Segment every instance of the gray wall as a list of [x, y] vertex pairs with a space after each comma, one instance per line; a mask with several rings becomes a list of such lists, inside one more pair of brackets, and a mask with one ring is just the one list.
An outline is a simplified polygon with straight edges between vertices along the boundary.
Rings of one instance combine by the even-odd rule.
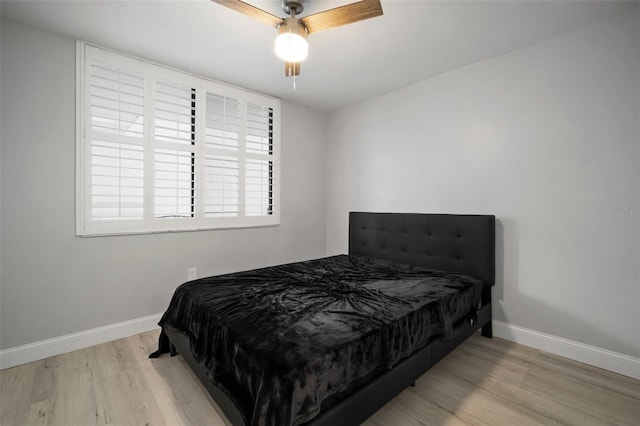
[[287, 103], [282, 104], [282, 204], [281, 227], [92, 238], [75, 237], [74, 209], [75, 201], [75, 40], [8, 21], [2, 20], [1, 83], [2, 96], [1, 197], [1, 348], [7, 348], [162, 312], [166, 307], [175, 287], [186, 280], [188, 267], [197, 267], [200, 276], [216, 274], [324, 256], [325, 251], [325, 115]]
[[485, 213], [498, 216], [498, 268], [494, 315], [497, 320], [633, 356], [640, 356], [640, 15], [637, 11], [479, 63], [331, 113], [327, 150], [327, 254], [345, 252], [348, 210]]
[[636, 12], [479, 63], [333, 113], [330, 117], [283, 102], [282, 226], [270, 228], [83, 239], [74, 236], [75, 129], [74, 100], [74, 43], [71, 39], [3, 20], [1, 40], [1, 258], [0, 349], [11, 347], [161, 312], [165, 308], [175, 286], [186, 279], [186, 268], [196, 266], [202, 276], [346, 252], [346, 213], [350, 210], [492, 213], [498, 215], [498, 283], [495, 289], [495, 316], [498, 320], [634, 356], [640, 353], [640, 14]]

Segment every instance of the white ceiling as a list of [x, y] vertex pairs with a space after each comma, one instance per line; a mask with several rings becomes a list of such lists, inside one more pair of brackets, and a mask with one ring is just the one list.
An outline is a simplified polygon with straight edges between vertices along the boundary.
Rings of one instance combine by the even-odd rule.
[[[406, 86], [442, 73], [534, 43], [639, 6], [639, 1], [456, 1], [382, 0], [384, 16], [310, 35], [310, 57], [303, 63], [295, 92], [292, 87], [292, 79], [284, 76], [284, 64], [272, 53], [276, 30], [208, 0], [152, 1], [58, 1], [2, 1], [1, 10], [4, 17], [122, 51], [314, 108], [327, 111]], [[304, 15], [344, 4], [351, 1], [307, 0]], [[245, 0], [276, 15], [283, 15], [279, 0]]]

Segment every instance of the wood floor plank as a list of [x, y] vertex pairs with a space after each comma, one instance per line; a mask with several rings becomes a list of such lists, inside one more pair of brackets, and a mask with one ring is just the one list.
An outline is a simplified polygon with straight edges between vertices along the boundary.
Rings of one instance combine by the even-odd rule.
[[411, 388], [409, 388], [396, 398], [401, 405], [405, 407], [407, 411], [411, 413], [424, 424], [427, 425], [465, 426], [469, 424], [463, 421], [453, 413], [450, 412], [435, 404], [427, 399], [423, 398]]
[[15, 425], [28, 424], [27, 420], [30, 410], [32, 389], [40, 385], [36, 381], [36, 372], [38, 366], [45, 361], [37, 361], [32, 363], [19, 366], [9, 369], [0, 372], [0, 424]]
[[640, 400], [640, 386], [638, 386], [638, 381], [603, 369], [595, 368], [585, 364], [573, 362], [563, 357], [548, 353], [540, 352], [536, 358], [536, 365], [547, 370], [550, 374], [563, 376], [574, 379], [586, 385], [599, 387], [604, 391], [616, 394], [620, 394], [633, 399]]
[[[613, 425], [624, 424], [637, 424], [640, 420], [640, 400], [618, 393], [607, 391], [605, 387], [587, 383], [574, 377], [555, 374], [538, 367], [533, 367], [523, 384], [523, 392], [527, 391], [531, 394], [543, 395], [549, 399], [570, 408], [572, 413], [579, 414], [585, 419], [591, 419], [588, 424], [609, 424]], [[634, 418], [633, 423], [629, 423], [624, 420]]]
[[221, 426], [230, 425], [219, 409], [181, 356], [171, 358], [167, 356], [155, 359], [148, 359], [147, 355], [157, 349], [157, 336], [146, 333], [126, 339], [136, 354], [135, 358], [142, 370], [147, 372], [145, 376], [169, 424], [185, 424]]
[[42, 400], [35, 403], [31, 404], [29, 412], [26, 418], [26, 424], [31, 425], [46, 425], [51, 424], [51, 416], [52, 414], [54, 401], [50, 399]]
[[470, 424], [487, 425], [505, 424], [520, 425], [538, 424], [521, 407], [515, 406], [508, 401], [493, 394], [454, 374], [447, 374], [436, 371], [437, 374], [425, 374], [416, 384], [416, 392], [438, 406], [459, 417], [462, 421]]
[[[392, 426], [547, 425], [551, 424], [584, 426], [613, 424], [636, 426], [640, 424], [640, 381], [496, 338], [487, 340], [478, 335], [471, 338], [415, 382], [417, 386], [408, 388], [365, 422], [363, 426]], [[181, 356], [148, 359], [147, 355], [157, 348], [158, 331], [141, 334], [1, 371], [0, 376], [0, 424], [8, 426], [51, 425], [55, 426], [130, 425], [198, 425], [230, 426], [228, 422]]]

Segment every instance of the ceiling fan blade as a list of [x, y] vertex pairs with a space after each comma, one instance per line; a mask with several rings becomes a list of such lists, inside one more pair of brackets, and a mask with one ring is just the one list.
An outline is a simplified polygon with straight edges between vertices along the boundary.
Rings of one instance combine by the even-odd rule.
[[285, 62], [285, 76], [289, 77], [294, 75], [296, 76], [300, 75], [300, 63], [298, 62]]
[[300, 20], [306, 27], [309, 34], [320, 31], [372, 18], [384, 14], [379, 0], [362, 0], [357, 2], [331, 9], [301, 18]]
[[261, 9], [240, 0], [211, 0], [214, 2], [239, 12], [273, 27], [277, 27], [283, 20], [283, 19]]

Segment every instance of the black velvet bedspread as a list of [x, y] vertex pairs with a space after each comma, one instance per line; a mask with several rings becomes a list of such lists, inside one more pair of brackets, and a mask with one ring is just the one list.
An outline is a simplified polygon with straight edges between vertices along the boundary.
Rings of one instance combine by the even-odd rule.
[[382, 367], [389, 368], [432, 340], [451, 335], [457, 322], [473, 314], [478, 305], [483, 282], [468, 276], [440, 272], [361, 257], [342, 255], [320, 259], [206, 278], [186, 283], [178, 287], [159, 325], [173, 327], [188, 336], [195, 359], [204, 366], [213, 382], [227, 393], [250, 425], [297, 425], [310, 420], [319, 413], [323, 401], [344, 390], [353, 382]]

